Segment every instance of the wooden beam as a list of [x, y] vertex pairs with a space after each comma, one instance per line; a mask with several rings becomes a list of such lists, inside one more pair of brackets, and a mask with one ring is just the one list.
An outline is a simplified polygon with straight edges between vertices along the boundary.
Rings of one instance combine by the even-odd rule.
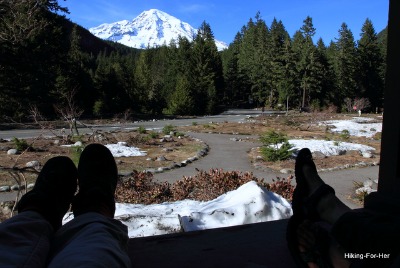
[[379, 180], [378, 191], [381, 195], [394, 196], [400, 194], [400, 37], [400, 1], [396, 0], [389, 0], [389, 7], [388, 34], [387, 59], [386, 82], [384, 94], [384, 107], [383, 124], [381, 148], [381, 159], [379, 173]]

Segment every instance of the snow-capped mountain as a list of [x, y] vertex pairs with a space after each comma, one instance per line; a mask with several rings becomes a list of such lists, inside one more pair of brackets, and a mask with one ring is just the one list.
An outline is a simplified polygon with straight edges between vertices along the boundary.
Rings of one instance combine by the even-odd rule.
[[[102, 39], [114, 41], [128, 46], [143, 49], [148, 47], [160, 46], [164, 44], [169, 44], [172, 39], [178, 40], [178, 36], [186, 37], [191, 41], [198, 31], [188, 24], [162, 11], [155, 9], [150, 9], [152, 10], [145, 11], [131, 21], [125, 20], [108, 24], [104, 24], [89, 29], [90, 32], [96, 36]], [[214, 40], [219, 51], [227, 48], [227, 44], [223, 42]]]

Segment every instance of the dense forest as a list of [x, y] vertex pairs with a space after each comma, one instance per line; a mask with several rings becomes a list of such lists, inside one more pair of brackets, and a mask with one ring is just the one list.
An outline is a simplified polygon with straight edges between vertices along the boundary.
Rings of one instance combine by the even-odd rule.
[[242, 27], [227, 50], [219, 52], [215, 44], [212, 30], [208, 22], [203, 22], [193, 40], [179, 38], [164, 46], [139, 50], [98, 39], [81, 27], [69, 21], [62, 15], [69, 12], [54, 0], [36, 0], [16, 1], [0, 0], [0, 122], [29, 120], [31, 115], [38, 112], [47, 118], [53, 119], [70, 111], [77, 117], [108, 117], [137, 114], [165, 115], [193, 115], [214, 114], [228, 107], [258, 107], [263, 106], [273, 109], [297, 109], [303, 106], [311, 110], [332, 109], [336, 111], [350, 111], [354, 108], [374, 111], [382, 106], [384, 81], [386, 48], [386, 29], [377, 35], [371, 21], [367, 19], [362, 27], [360, 38], [357, 42], [345, 22], [338, 31], [338, 37], [327, 45], [320, 39], [314, 44], [313, 39], [316, 33], [311, 17], [307, 17], [297, 32], [291, 38], [282, 22], [274, 19], [269, 27], [259, 13]]

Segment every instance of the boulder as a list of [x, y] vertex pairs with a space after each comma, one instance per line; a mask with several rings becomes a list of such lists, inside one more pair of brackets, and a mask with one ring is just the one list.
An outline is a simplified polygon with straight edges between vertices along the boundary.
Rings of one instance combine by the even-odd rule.
[[7, 192], [11, 191], [11, 187], [9, 186], [1, 186], [0, 188], [0, 192]]
[[168, 159], [164, 158], [166, 157], [162, 155], [158, 157], [157, 157], [156, 161], [165, 161]]
[[25, 164], [26, 167], [31, 167], [36, 169], [40, 167], [40, 162], [35, 160], [36, 161], [30, 161]]
[[312, 157], [315, 159], [322, 159], [327, 158], [327, 156], [321, 152], [320, 151], [316, 151], [312, 153]]
[[73, 146], [79, 147], [83, 146], [83, 143], [80, 141], [76, 141], [78, 142], [75, 142]]
[[362, 155], [364, 158], [373, 158], [373, 154], [370, 152], [363, 152]]
[[18, 152], [18, 150], [16, 149], [9, 149], [7, 152], [8, 155], [16, 155]]
[[290, 174], [294, 173], [294, 170], [292, 169], [282, 169], [281, 168], [280, 173], [285, 174]]

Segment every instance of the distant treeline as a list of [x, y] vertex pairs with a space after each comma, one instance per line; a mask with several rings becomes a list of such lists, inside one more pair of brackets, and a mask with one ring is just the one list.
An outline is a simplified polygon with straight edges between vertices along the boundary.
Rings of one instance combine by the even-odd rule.
[[360, 39], [355, 41], [352, 32], [344, 22], [338, 32], [338, 38], [326, 46], [321, 38], [315, 45], [312, 38], [316, 33], [311, 17], [305, 18], [304, 23], [294, 36], [290, 37], [282, 22], [274, 19], [269, 27], [258, 12], [238, 33], [228, 49], [218, 53], [210, 25], [204, 21], [193, 40], [179, 38], [164, 46], [139, 50], [98, 39], [81, 27], [60, 16], [65, 10], [54, 0], [29, 0], [25, 1], [0, 1], [0, 121], [17, 120], [27, 120], [34, 110], [51, 119], [57, 117], [61, 108], [72, 106], [85, 117], [110, 117], [118, 114], [191, 115], [214, 114], [227, 107], [249, 107], [262, 106], [278, 109], [306, 107], [315, 110], [327, 108], [348, 111], [362, 101], [362, 108], [374, 110], [382, 106], [385, 68], [386, 42], [386, 29], [377, 35], [371, 21], [367, 18], [362, 28]]

